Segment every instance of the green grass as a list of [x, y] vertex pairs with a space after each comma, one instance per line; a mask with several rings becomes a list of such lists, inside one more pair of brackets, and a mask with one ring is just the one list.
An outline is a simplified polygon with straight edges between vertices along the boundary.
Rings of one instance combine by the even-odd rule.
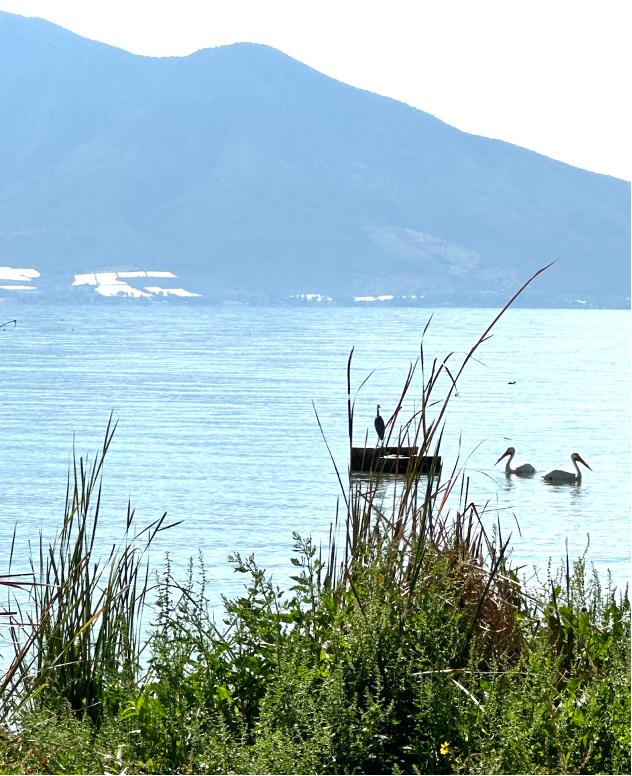
[[[243, 595], [224, 601], [223, 619], [216, 623], [208, 606], [203, 558], [191, 562], [185, 579], [173, 578], [169, 556], [161, 573], [149, 573], [143, 555], [155, 535], [166, 527], [163, 518], [143, 531], [135, 531], [133, 510], [128, 510], [127, 533], [111, 557], [100, 563], [91, 556], [99, 526], [100, 476], [114, 429], [108, 425], [103, 448], [92, 464], [81, 461], [72, 468], [62, 529], [54, 545], [41, 551], [29, 578], [0, 578], [0, 584], [21, 584], [31, 592], [33, 625], [21, 627], [13, 614], [16, 658], [0, 685], [4, 726], [0, 735], [0, 772], [16, 773], [630, 773], [630, 605], [627, 597], [604, 587], [582, 556], [542, 583], [525, 587], [511, 567], [510, 538], [489, 530], [458, 466], [422, 476], [414, 462], [406, 475], [354, 478], [339, 470], [341, 506], [324, 553], [310, 539], [294, 534], [292, 589], [281, 591], [251, 557], [233, 556], [229, 561], [246, 582]], [[457, 369], [449, 370], [450, 358], [426, 366], [422, 350], [407, 379], [395, 414], [388, 420], [386, 444], [416, 444], [420, 456], [440, 454], [442, 430], [459, 374], [489, 333], [488, 329]], [[349, 443], [353, 445], [352, 357], [347, 374]], [[413, 417], [401, 419], [406, 397], [411, 390], [418, 399]], [[149, 602], [154, 621], [144, 635], [139, 624]], [[435, 398], [445, 379], [448, 389]]]

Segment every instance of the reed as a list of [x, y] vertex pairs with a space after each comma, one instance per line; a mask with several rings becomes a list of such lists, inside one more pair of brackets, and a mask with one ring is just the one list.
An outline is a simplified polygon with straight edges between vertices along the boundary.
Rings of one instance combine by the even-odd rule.
[[[544, 267], [530, 278], [492, 321], [455, 369], [451, 367], [455, 354], [449, 352], [441, 362], [436, 358], [428, 365], [425, 360], [424, 338], [432, 319], [423, 330], [418, 358], [411, 364], [394, 411], [387, 421], [383, 448], [408, 446], [415, 451], [404, 474], [389, 475], [379, 463], [366, 477], [343, 476], [332, 456], [345, 507], [343, 549], [337, 546], [337, 525], [332, 528], [324, 578], [325, 584], [333, 590], [336, 604], [345, 602], [348, 589], [359, 602], [366, 569], [380, 567], [379, 588], [383, 596], [396, 589], [410, 602], [436, 583], [437, 563], [459, 591], [460, 606], [464, 614], [465, 639], [460, 659], [465, 661], [473, 633], [485, 633], [496, 648], [507, 640], [515, 650], [514, 622], [522, 606], [520, 583], [507, 562], [511, 535], [503, 541], [500, 526], [491, 538], [484, 527], [481, 509], [470, 497], [468, 480], [456, 460], [447, 477], [443, 477], [440, 461], [441, 442], [450, 401], [458, 392], [458, 381], [479, 347], [490, 337], [494, 326], [523, 290], [548, 267]], [[352, 386], [352, 348], [347, 365], [347, 421], [350, 455], [353, 449], [355, 407], [358, 395], [368, 378], [354, 392]], [[412, 391], [418, 399], [411, 417], [401, 418], [407, 398]], [[459, 490], [458, 502], [451, 512], [450, 506], [457, 486]], [[429, 472], [422, 469], [422, 463], [429, 456], [432, 461]], [[393, 494], [387, 503], [383, 497], [386, 491]], [[422, 378], [419, 387], [415, 381], [418, 375]], [[442, 389], [447, 377], [447, 390]]]
[[96, 543], [101, 512], [103, 466], [117, 426], [110, 415], [101, 448], [92, 460], [74, 454], [68, 477], [62, 527], [52, 544], [45, 548], [41, 535], [36, 558], [31, 557], [31, 571], [26, 581], [22, 576], [10, 583], [30, 592], [27, 605], [15, 598], [15, 610], [9, 613], [15, 656], [0, 686], [4, 718], [37, 696], [42, 703], [65, 703], [78, 715], [85, 713], [96, 723], [100, 723], [107, 687], [113, 683], [135, 684], [140, 670], [139, 660], [143, 645], [142, 616], [148, 589], [149, 566], [143, 560], [156, 534], [170, 526], [165, 525], [166, 514], [141, 530], [135, 530], [133, 508], [128, 504], [124, 534], [120, 544], [105, 550]]

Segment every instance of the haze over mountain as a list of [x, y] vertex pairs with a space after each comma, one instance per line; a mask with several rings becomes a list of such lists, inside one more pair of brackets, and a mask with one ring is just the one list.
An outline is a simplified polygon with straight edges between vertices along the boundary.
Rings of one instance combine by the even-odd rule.
[[180, 285], [211, 300], [277, 301], [298, 294], [323, 294], [342, 302], [364, 295], [424, 296], [423, 304], [499, 305], [535, 270], [559, 259], [526, 293], [522, 304], [630, 306], [630, 183], [576, 168], [504, 142], [468, 135], [413, 107], [338, 82], [269, 47], [246, 43], [203, 50], [186, 57], [145, 58], [78, 36], [46, 21], [0, 12], [0, 266], [37, 269], [37, 287], [45, 293], [83, 293], [87, 288], [70, 288], [76, 274], [144, 269], [176, 273]]

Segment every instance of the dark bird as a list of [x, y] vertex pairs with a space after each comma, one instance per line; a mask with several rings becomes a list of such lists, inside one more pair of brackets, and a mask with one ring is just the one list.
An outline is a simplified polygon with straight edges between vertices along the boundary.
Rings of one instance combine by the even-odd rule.
[[384, 436], [385, 428], [385, 424], [384, 420], [380, 415], [380, 405], [377, 405], [377, 415], [374, 421], [376, 431], [380, 440], [383, 440]]
[[514, 382], [510, 382], [507, 384], [511, 385], [515, 385], [516, 383], [516, 381], [512, 381]]

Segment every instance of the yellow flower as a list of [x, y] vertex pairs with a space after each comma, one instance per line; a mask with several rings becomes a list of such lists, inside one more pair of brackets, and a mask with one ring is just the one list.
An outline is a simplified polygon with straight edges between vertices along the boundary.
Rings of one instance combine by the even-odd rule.
[[449, 748], [449, 743], [446, 741], [441, 745], [440, 750], [441, 755], [445, 755], [448, 754]]

